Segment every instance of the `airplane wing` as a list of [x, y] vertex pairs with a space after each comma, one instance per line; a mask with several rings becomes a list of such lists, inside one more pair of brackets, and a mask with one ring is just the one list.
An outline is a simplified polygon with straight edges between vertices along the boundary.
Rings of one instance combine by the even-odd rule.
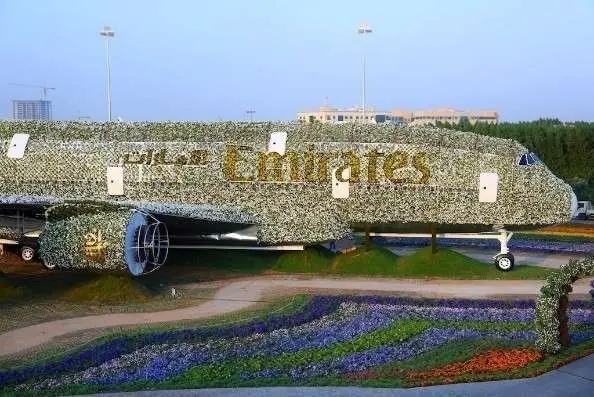
[[256, 217], [235, 208], [205, 204], [193, 204], [91, 200], [71, 200], [40, 196], [0, 196], [0, 244], [16, 244], [33, 231], [37, 231], [35, 244], [39, 249], [40, 256], [47, 268], [92, 268], [104, 270], [128, 270], [134, 275], [146, 274], [157, 269], [165, 262], [169, 248], [235, 248], [258, 247], [261, 242], [259, 238], [260, 222]]
[[53, 197], [37, 196], [0, 195], [0, 238], [9, 238], [16, 239], [21, 235], [34, 229], [42, 229], [45, 222], [44, 211], [49, 210], [47, 217], [48, 222], [54, 222], [78, 215], [114, 211], [122, 208], [139, 211], [149, 215], [165, 225], [168, 229], [173, 244], [190, 245], [199, 245], [208, 242], [220, 244], [247, 243], [256, 244], [260, 221], [254, 216], [230, 207], [216, 206], [208, 204], [193, 204], [123, 201], [108, 201], [66, 200]]
[[154, 215], [159, 215], [165, 217], [185, 218], [195, 220], [202, 220], [214, 222], [233, 223], [250, 225], [258, 222], [257, 218], [249, 214], [230, 207], [225, 207], [208, 204], [192, 204], [170, 203], [144, 202], [125, 202], [125, 204]]
[[254, 245], [258, 244], [259, 218], [231, 207], [216, 206], [208, 204], [157, 203], [151, 202], [128, 202], [127, 204], [140, 211], [149, 214], [165, 224], [168, 229], [171, 245], [247, 245]]

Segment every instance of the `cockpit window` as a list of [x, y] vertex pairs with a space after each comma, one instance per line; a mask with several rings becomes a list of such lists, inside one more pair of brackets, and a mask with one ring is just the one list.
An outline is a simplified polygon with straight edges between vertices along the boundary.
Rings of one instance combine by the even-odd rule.
[[538, 156], [534, 153], [529, 153], [529, 156], [532, 157], [533, 162], [534, 164], [538, 164], [542, 163], [542, 162]]
[[535, 153], [526, 153], [521, 156], [519, 163], [519, 165], [531, 165], [543, 163]]

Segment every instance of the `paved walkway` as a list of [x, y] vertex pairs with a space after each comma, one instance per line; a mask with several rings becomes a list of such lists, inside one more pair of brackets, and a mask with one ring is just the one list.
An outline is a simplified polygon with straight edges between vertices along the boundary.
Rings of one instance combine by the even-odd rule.
[[[410, 296], [431, 297], [487, 298], [494, 297], [535, 297], [545, 282], [537, 280], [434, 280], [412, 279], [387, 279], [312, 277], [271, 276], [248, 278], [236, 281], [231, 281], [217, 292], [212, 300], [197, 306], [166, 311], [143, 313], [124, 313], [97, 315], [52, 321], [34, 325], [10, 331], [0, 336], [0, 356], [17, 353], [48, 342], [56, 337], [82, 330], [136, 324], [149, 324], [211, 317], [244, 309], [261, 300], [263, 293], [267, 290], [273, 289], [288, 293], [295, 293], [300, 290], [315, 291], [332, 290], [355, 291], [379, 291]], [[573, 287], [573, 294], [587, 294], [590, 288], [587, 279], [577, 280]]]
[[420, 388], [400, 389], [378, 388], [340, 387], [293, 387], [238, 388], [220, 389], [201, 389], [133, 392], [129, 393], [108, 393], [100, 395], [104, 397], [202, 396], [215, 397], [321, 397], [349, 397], [353, 396], [370, 397], [435, 397], [439, 396], [480, 397], [530, 397], [534, 396], [543, 397], [594, 397], [594, 354], [557, 369], [535, 378], [433, 386]]

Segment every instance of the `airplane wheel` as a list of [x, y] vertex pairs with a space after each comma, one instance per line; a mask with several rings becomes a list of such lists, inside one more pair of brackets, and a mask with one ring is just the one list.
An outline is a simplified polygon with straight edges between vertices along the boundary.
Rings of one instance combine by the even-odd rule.
[[512, 270], [512, 269], [514, 265], [514, 256], [510, 253], [506, 254], [500, 254], [496, 256], [495, 260], [495, 264], [498, 270], [507, 272], [508, 271]]
[[26, 262], [30, 262], [34, 260], [36, 253], [35, 249], [31, 247], [27, 246], [23, 246], [20, 251], [22, 260]]
[[54, 270], [56, 269], [56, 265], [55, 264], [51, 264], [44, 260], [42, 262], [45, 268], [49, 270]]

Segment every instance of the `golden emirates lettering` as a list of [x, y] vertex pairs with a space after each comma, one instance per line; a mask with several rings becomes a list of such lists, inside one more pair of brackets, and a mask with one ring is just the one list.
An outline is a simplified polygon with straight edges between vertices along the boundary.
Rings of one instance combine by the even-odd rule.
[[[335, 178], [341, 182], [357, 183], [361, 182], [378, 183], [383, 179], [393, 183], [426, 184], [431, 174], [425, 152], [420, 152], [412, 154], [402, 151], [383, 153], [374, 150], [361, 154], [353, 150], [347, 151], [316, 152], [313, 145], [309, 145], [306, 152], [287, 151], [284, 155], [274, 152], [256, 152], [250, 146], [227, 145], [221, 162], [223, 175], [226, 180], [232, 182], [266, 182], [289, 183], [293, 182], [324, 183], [331, 181], [330, 165], [338, 158], [342, 163], [335, 171]], [[124, 153], [120, 158], [120, 165], [175, 166], [207, 166], [210, 152], [206, 149], [192, 150], [186, 153], [173, 156], [168, 155], [167, 149], [151, 150]], [[350, 168], [349, 178], [343, 178], [343, 170]], [[367, 171], [364, 176], [361, 171], [363, 167]]]
[[[409, 154], [405, 152], [398, 151], [386, 154], [373, 150], [361, 156], [354, 151], [338, 152], [315, 152], [312, 144], [305, 153], [289, 151], [283, 155], [273, 152], [253, 152], [252, 148], [245, 146], [234, 146], [228, 145], [226, 152], [223, 167], [224, 176], [226, 180], [234, 182], [249, 182], [253, 181], [264, 182], [303, 182], [324, 183], [329, 181], [331, 176], [330, 164], [332, 159], [342, 159], [342, 165], [335, 170], [335, 178], [341, 182], [357, 183], [361, 182], [374, 183], [379, 183], [382, 177], [394, 183], [426, 184], [430, 176], [430, 169], [427, 162], [425, 153]], [[412, 168], [414, 176], [403, 176], [401, 171]], [[350, 176], [345, 180], [343, 170], [350, 168]], [[367, 175], [362, 175], [361, 169], [366, 162]], [[255, 160], [256, 165], [249, 165]]]

